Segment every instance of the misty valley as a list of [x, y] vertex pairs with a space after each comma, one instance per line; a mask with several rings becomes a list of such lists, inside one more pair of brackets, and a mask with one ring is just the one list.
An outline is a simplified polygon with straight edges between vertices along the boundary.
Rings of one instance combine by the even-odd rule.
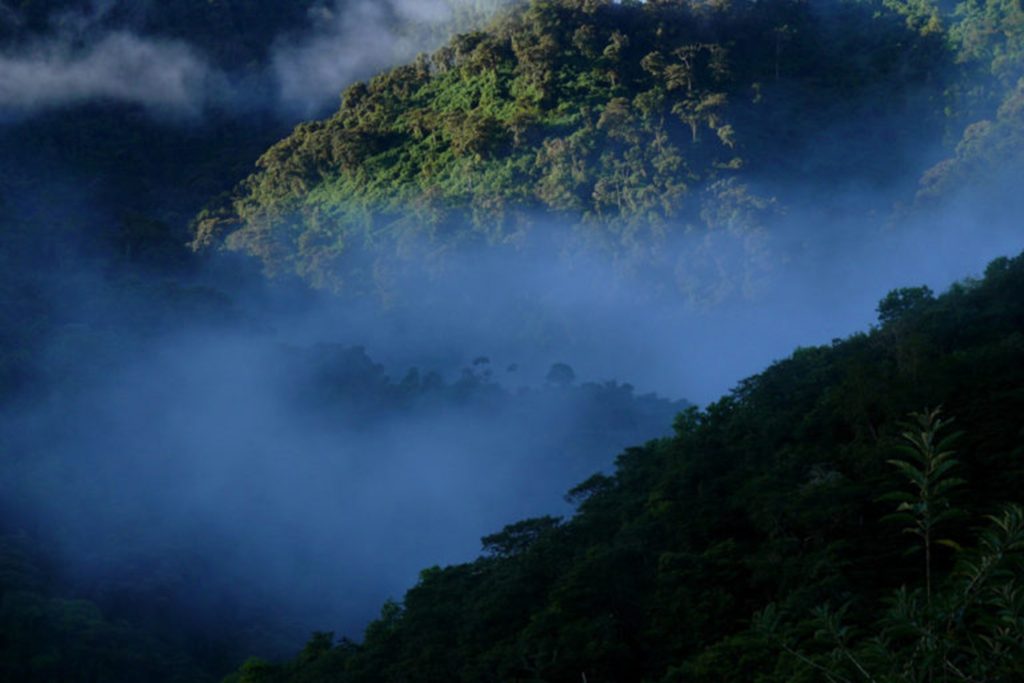
[[1013, 683], [1024, 680], [1024, 203], [1024, 10], [1016, 0], [28, 0], [0, 0], [0, 681], [62, 683], [237, 683], [557, 681], [664, 683]]

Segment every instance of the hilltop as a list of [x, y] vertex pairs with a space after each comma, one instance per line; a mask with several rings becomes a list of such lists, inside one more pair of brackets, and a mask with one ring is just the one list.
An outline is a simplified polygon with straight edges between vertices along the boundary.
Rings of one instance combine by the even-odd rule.
[[[737, 251], [746, 270], [755, 271], [786, 211], [851, 193], [857, 197], [842, 208], [853, 219], [875, 227], [894, 204], [942, 200], [999, 159], [1012, 158], [1020, 137], [1000, 135], [999, 125], [1019, 130], [1016, 81], [1021, 72], [1019, 11], [993, 3], [963, 3], [956, 12], [942, 3], [869, 0], [816, 3], [786, 0], [699, 3], [680, 0], [617, 3], [599, 0], [539, 0], [515, 4], [482, 30], [457, 35], [442, 49], [349, 87], [332, 117], [303, 124], [264, 153], [250, 176], [196, 218], [194, 248], [222, 246], [258, 257], [269, 274], [297, 274], [318, 287], [364, 293], [386, 285], [388, 270], [433, 261], [470, 244], [505, 248], [514, 253], [553, 248], [570, 253], [595, 247], [621, 265], [651, 270], [683, 291], [713, 271], [721, 252]], [[681, 245], [681, 236], [710, 235], [706, 246]]]

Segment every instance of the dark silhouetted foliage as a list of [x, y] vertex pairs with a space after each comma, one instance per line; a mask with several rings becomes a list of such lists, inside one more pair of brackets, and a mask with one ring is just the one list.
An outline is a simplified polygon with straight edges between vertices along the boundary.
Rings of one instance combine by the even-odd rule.
[[[993, 262], [983, 280], [959, 284], [937, 298], [912, 289], [893, 293], [885, 301], [914, 300], [913, 317], [900, 316], [830, 346], [800, 349], [702, 410], [693, 407], [678, 416], [675, 436], [623, 452], [612, 475], [596, 475], [571, 491], [578, 512], [566, 521], [544, 518], [519, 522], [483, 539], [485, 554], [475, 562], [426, 571], [400, 604], [389, 604], [358, 646], [345, 641], [310, 663], [301, 658], [281, 665], [259, 664], [261, 679], [250, 678], [251, 664], [228, 681], [472, 681], [495, 680], [683, 681], [1015, 681], [1024, 669], [1020, 600], [1024, 566], [1024, 518], [1020, 509], [1024, 470], [1020, 418], [1024, 405], [1024, 256]], [[953, 455], [948, 429], [932, 410], [905, 418], [938, 401], [960, 430]], [[906, 344], [917, 345], [918, 363], [904, 362]]]

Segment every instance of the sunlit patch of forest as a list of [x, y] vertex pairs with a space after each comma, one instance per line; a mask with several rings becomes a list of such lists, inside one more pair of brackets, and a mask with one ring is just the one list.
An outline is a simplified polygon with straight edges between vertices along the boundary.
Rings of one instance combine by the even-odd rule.
[[[961, 3], [955, 10], [933, 2], [864, 1], [813, 3], [784, 0], [769, 2], [533, 2], [514, 5], [485, 29], [455, 36], [444, 48], [347, 88], [338, 111], [328, 118], [299, 125], [258, 160], [256, 171], [199, 215], [193, 246], [222, 245], [259, 257], [269, 273], [294, 273], [317, 286], [365, 293], [384, 286], [395, 259], [421, 263], [474, 243], [524, 252], [531, 249], [600, 250], [627, 270], [652, 272], [672, 291], [714, 301], [767, 268], [771, 236], [786, 224], [786, 215], [817, 194], [823, 204], [848, 191], [857, 197], [842, 209], [872, 225], [896, 203], [922, 208], [969, 186], [985, 186], [1020, 157], [1020, 10], [1011, 3]], [[736, 265], [714, 286], [716, 259], [724, 250], [742, 254]]]
[[[206, 97], [188, 117], [108, 96], [22, 111], [0, 72], [0, 679], [14, 681], [285, 683], [403, 681], [1010, 683], [1024, 679], [1024, 254], [1008, 253], [942, 291], [905, 280], [878, 302], [874, 323], [823, 345], [802, 345], [704, 405], [636, 390], [627, 377], [575, 376], [582, 359], [559, 355], [532, 373], [451, 332], [449, 350], [413, 367], [394, 367], [352, 341], [390, 325], [392, 340], [409, 350], [471, 319], [504, 340], [552, 353], [557, 334], [593, 342], [607, 291], [636, 295], [634, 325], [652, 300], [669, 310], [728, 313], [736, 300], [767, 309], [782, 274], [863, 257], [904, 235], [906, 269], [970, 249], [993, 231], [1017, 232], [1024, 139], [1024, 10], [1017, 0], [465, 0], [424, 5], [220, 0], [165, 3], [0, 0], [0, 64], [60, 71], [112, 34], [178, 45], [247, 102]], [[442, 46], [347, 86], [334, 113], [304, 123], [284, 118], [265, 79], [282, 47], [364, 11], [396, 43], [425, 30]], [[309, 612], [282, 610], [283, 597], [329, 608], [358, 591], [339, 577], [370, 556], [373, 575], [397, 571], [376, 547], [402, 546], [435, 518], [452, 522], [414, 540], [443, 545], [512, 501], [551, 513], [504, 520], [480, 538], [478, 556], [425, 568], [371, 618], [352, 612], [309, 635]], [[367, 471], [413, 482], [436, 507], [410, 511], [414, 494], [352, 488]], [[672, 327], [636, 326], [647, 345], [708, 363]], [[601, 275], [560, 301], [551, 268], [578, 274], [595, 262]], [[767, 331], [752, 325], [734, 332], [755, 348]], [[878, 283], [852, 281], [822, 291], [865, 290]], [[796, 325], [782, 306], [768, 324]]]

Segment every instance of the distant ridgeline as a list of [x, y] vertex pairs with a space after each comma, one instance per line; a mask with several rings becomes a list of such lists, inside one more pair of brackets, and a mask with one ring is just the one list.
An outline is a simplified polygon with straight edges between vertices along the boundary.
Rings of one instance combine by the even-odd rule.
[[[340, 109], [328, 119], [300, 125], [261, 157], [254, 172], [231, 193], [210, 205], [195, 220], [194, 248], [220, 246], [257, 256], [271, 274], [293, 273], [320, 287], [356, 292], [379, 286], [384, 261], [429, 261], [466, 244], [503, 245], [521, 253], [532, 247], [569, 251], [596, 246], [622, 266], [652, 267], [685, 290], [691, 273], [720, 250], [738, 251], [751, 269], [766, 261], [766, 237], [787, 205], [848, 187], [871, 188], [856, 210], [886, 213], [899, 198], [911, 204], [923, 172], [945, 153], [951, 158], [926, 172], [922, 198], [941, 198], [981, 169], [1012, 159], [1021, 148], [1019, 76], [1024, 17], [1017, 3], [969, 1], [954, 9], [949, 2], [883, 0], [698, 2], [679, 0], [616, 3], [609, 0], [537, 0], [515, 4], [483, 30], [456, 36], [441, 50], [346, 89]], [[955, 140], [973, 122], [956, 150], [940, 141]], [[571, 227], [553, 240], [556, 225]]]
[[507, 681], [814, 682], [1024, 681], [1024, 507], [1024, 256], [993, 261], [982, 280], [959, 283], [937, 298], [926, 287], [896, 290], [879, 303], [879, 327], [824, 346], [798, 349], [703, 410], [691, 408], [676, 418], [676, 435], [623, 452], [612, 475], [596, 474], [569, 492], [579, 509], [568, 521], [547, 517], [519, 521], [482, 540], [484, 555], [472, 563], [426, 569], [401, 603], [388, 602], [359, 644], [319, 632], [293, 661], [277, 665], [253, 659], [227, 680], [234, 683]]

